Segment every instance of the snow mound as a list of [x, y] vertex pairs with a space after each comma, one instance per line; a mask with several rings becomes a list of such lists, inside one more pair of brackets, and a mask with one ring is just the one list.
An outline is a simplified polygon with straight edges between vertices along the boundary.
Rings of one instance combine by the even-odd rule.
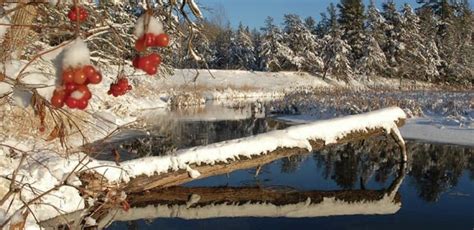
[[[148, 17], [144, 13], [143, 15], [139, 17], [137, 21], [135, 26], [134, 35], [138, 37], [138, 38], [142, 37], [145, 33], [152, 33], [158, 35], [158, 34], [162, 34], [164, 32], [163, 28], [163, 24], [156, 18], [152, 16]], [[147, 19], [149, 19], [148, 26], [147, 24], [147, 29], [145, 32], [145, 24]]]
[[75, 68], [81, 66], [90, 64], [90, 51], [87, 46], [85, 42], [82, 39], [78, 38], [67, 48], [64, 50], [63, 67], [64, 68], [70, 68], [68, 67]]

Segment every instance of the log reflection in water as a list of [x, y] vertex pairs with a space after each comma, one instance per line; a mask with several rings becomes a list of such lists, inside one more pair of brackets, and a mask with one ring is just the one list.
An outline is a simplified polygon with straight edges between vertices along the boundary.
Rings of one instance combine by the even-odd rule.
[[203, 187], [192, 188], [184, 187], [173, 187], [152, 191], [148, 193], [136, 194], [130, 197], [130, 203], [132, 208], [127, 211], [120, 209], [111, 210], [103, 216], [97, 217], [100, 229], [115, 221], [129, 221], [141, 219], [166, 218], [201, 219], [227, 217], [286, 217], [291, 218], [314, 217], [346, 215], [370, 215], [395, 214], [401, 207], [401, 197], [398, 191], [405, 176], [406, 164], [401, 162], [397, 177], [388, 188], [380, 190], [360, 190], [288, 192], [262, 188], [249, 187], [219, 187], [215, 188]]

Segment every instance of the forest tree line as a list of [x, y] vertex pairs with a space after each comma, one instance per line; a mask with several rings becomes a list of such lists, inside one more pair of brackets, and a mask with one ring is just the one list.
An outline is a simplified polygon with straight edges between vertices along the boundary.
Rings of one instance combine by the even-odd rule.
[[[457, 1], [439, 0], [419, 0], [419, 6], [415, 9], [407, 3], [399, 7], [392, 1], [383, 4], [380, 10], [372, 1], [366, 8], [361, 0], [342, 0], [338, 5], [330, 4], [318, 23], [313, 17], [302, 18], [295, 14], [285, 14], [282, 25], [277, 25], [271, 17], [266, 18], [263, 28], [253, 29], [241, 24], [235, 29], [228, 25], [205, 20], [203, 27], [203, 37], [197, 37], [194, 42], [194, 47], [210, 69], [233, 69], [263, 71], [304, 71], [324, 77], [331, 76], [341, 80], [366, 79], [377, 76], [453, 84], [473, 85], [474, 81], [474, 60], [473, 31], [474, 21], [468, 0]], [[177, 68], [196, 68], [203, 67], [192, 60], [185, 58], [186, 49], [181, 49], [174, 54], [173, 65]]]

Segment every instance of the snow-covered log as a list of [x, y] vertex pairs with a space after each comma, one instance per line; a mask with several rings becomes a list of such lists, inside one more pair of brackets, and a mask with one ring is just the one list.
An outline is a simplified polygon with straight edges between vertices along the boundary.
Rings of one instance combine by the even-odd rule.
[[86, 185], [86, 189], [93, 191], [100, 191], [107, 187], [120, 185], [128, 193], [134, 193], [155, 188], [161, 188], [178, 185], [195, 179], [228, 173], [237, 170], [257, 167], [281, 158], [321, 149], [329, 145], [341, 144], [374, 136], [386, 134], [391, 134], [401, 147], [402, 160], [406, 162], [407, 158], [403, 139], [399, 134], [398, 127], [404, 124], [407, 115], [399, 108], [393, 107], [367, 113], [328, 120], [324, 120], [249, 137], [181, 150], [172, 155], [149, 157], [122, 162], [117, 166], [115, 162], [95, 161], [88, 165], [91, 169], [82, 171], [81, 179]]

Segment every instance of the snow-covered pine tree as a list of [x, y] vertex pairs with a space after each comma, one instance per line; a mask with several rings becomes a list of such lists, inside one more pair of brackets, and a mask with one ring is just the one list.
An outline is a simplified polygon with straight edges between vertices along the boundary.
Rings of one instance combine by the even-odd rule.
[[436, 45], [437, 35], [438, 20], [434, 14], [432, 8], [427, 7], [418, 9], [418, 13], [420, 20], [420, 36], [422, 37], [425, 48], [422, 52], [427, 59], [428, 70], [429, 68], [437, 72], [428, 73], [432, 76], [427, 80], [434, 81], [440, 81], [440, 75], [438, 70], [441, 65], [442, 60], [439, 54], [439, 50], [437, 44]]
[[385, 37], [386, 42], [382, 48], [385, 54], [389, 67], [389, 76], [394, 77], [401, 77], [401, 73], [399, 69], [399, 60], [403, 50], [405, 49], [405, 44], [400, 41], [400, 37], [402, 30], [403, 18], [401, 14], [397, 11], [395, 3], [391, 0], [389, 0], [387, 3], [383, 4], [383, 15], [385, 19]]
[[249, 28], [243, 26], [241, 22], [235, 34], [233, 35], [230, 47], [231, 50], [229, 64], [232, 69], [242, 69], [249, 70], [254, 68], [255, 64], [254, 45], [250, 33]]
[[318, 34], [317, 33], [317, 25], [316, 20], [312, 17], [310, 16], [305, 18], [304, 23], [305, 27], [314, 35]]
[[251, 36], [253, 44], [254, 44], [253, 55], [255, 58], [254, 66], [253, 66], [252, 70], [258, 70], [260, 71], [264, 69], [261, 69], [260, 63], [262, 63], [262, 57], [260, 56], [262, 48], [262, 44], [263, 40], [261, 33], [255, 28], [253, 28], [251, 32]]
[[271, 17], [267, 17], [265, 21], [265, 25], [261, 28], [262, 32], [262, 40], [261, 49], [259, 55], [261, 57], [261, 61], [259, 69], [267, 71], [278, 71], [282, 69], [281, 64], [279, 57], [286, 56], [285, 54], [292, 51], [288, 48], [281, 44], [283, 38], [282, 34], [280, 30], [274, 23], [274, 19]]
[[428, 80], [432, 77], [438, 75], [436, 66], [430, 65], [430, 58], [427, 53], [420, 32], [419, 17], [414, 12], [409, 4], [405, 4], [402, 10], [403, 16], [403, 20], [401, 21], [399, 33], [399, 41], [403, 48], [404, 49], [400, 49], [400, 55], [398, 59], [399, 70], [400, 70], [404, 77], [411, 79], [420, 78], [424, 80]]
[[457, 65], [459, 74], [458, 75], [459, 82], [468, 85], [474, 85], [474, 20], [474, 16], [471, 5], [469, 0], [463, 0], [458, 3], [457, 12], [458, 10], [458, 16], [456, 21], [458, 37], [458, 49], [459, 53], [458, 54]]
[[365, 19], [364, 10], [364, 6], [361, 0], [341, 0], [340, 4], [337, 5], [339, 9], [340, 13], [339, 22], [340, 26], [343, 31], [342, 38], [348, 42], [351, 47], [352, 51], [352, 60], [354, 61], [358, 59], [362, 56], [363, 43], [364, 39], [364, 17]]
[[364, 40], [364, 47], [363, 52], [361, 58], [357, 60], [356, 65], [356, 70], [358, 73], [366, 76], [367, 80], [370, 80], [370, 77], [377, 76], [377, 75], [386, 76], [387, 61], [384, 53], [371, 31], [367, 31]]
[[451, 4], [442, 0], [438, 16], [441, 22], [439, 25], [438, 34], [438, 47], [440, 50], [440, 55], [443, 61], [441, 70], [444, 76], [443, 80], [454, 83], [469, 84], [474, 84], [473, 62], [474, 58], [473, 55], [474, 49], [472, 39], [473, 41], [473, 31], [474, 21], [472, 15], [472, 11], [468, 1], [458, 1]]
[[327, 35], [323, 39], [325, 43], [325, 46], [322, 53], [322, 57], [324, 64], [323, 79], [329, 74], [339, 80], [349, 81], [352, 76], [353, 72], [350, 63], [351, 48], [348, 44], [342, 37], [342, 31], [336, 27]]
[[386, 76], [387, 74], [386, 70], [387, 66], [387, 62], [386, 57], [380, 45], [385, 39], [384, 29], [385, 25], [385, 20], [376, 7], [373, 0], [372, 0], [368, 7], [367, 22], [365, 30], [364, 42], [363, 47], [364, 47], [362, 55], [360, 59], [356, 60], [356, 71], [361, 74], [366, 76], [368, 80], [373, 76], [379, 75]]
[[212, 68], [219, 69], [229, 69], [229, 67], [231, 52], [230, 47], [231, 49], [231, 40], [233, 32], [229, 24], [223, 28], [220, 28], [217, 32], [217, 34], [213, 42], [213, 44], [211, 44], [211, 48], [215, 53], [215, 57], [210, 64], [211, 69]]
[[386, 21], [384, 17], [376, 6], [374, 0], [371, 0], [369, 5], [368, 6], [367, 15], [366, 26], [365, 30], [370, 32], [370, 33], [375, 39], [378, 43], [380, 47], [384, 47], [386, 41], [386, 37], [385, 32], [387, 25], [386, 26]]
[[318, 56], [316, 52], [317, 48], [317, 44], [315, 40], [315, 36], [305, 26], [298, 15], [294, 14], [285, 14], [284, 17], [284, 29], [283, 42], [292, 52], [288, 53], [293, 55], [288, 55], [283, 57], [282, 68], [290, 70], [300, 70], [313, 68], [313, 66], [307, 66], [310, 65], [318, 65], [318, 63], [313, 63], [306, 61], [306, 58], [312, 57], [312, 59]]

